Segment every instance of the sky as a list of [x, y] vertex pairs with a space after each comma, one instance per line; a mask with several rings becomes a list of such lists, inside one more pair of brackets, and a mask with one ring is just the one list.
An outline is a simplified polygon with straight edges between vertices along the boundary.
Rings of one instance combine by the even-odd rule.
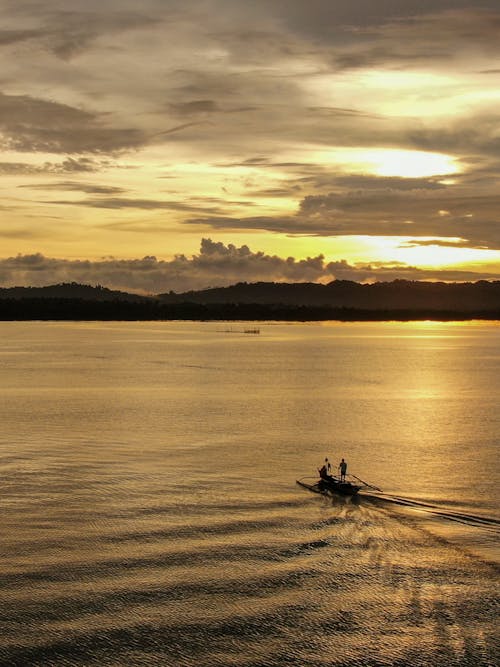
[[38, 285], [77, 281], [144, 293], [187, 290], [261, 280], [328, 282], [336, 278], [366, 282], [397, 279], [463, 281], [500, 278], [500, 0], [67, 0], [2, 0], [0, 97], [0, 286]]

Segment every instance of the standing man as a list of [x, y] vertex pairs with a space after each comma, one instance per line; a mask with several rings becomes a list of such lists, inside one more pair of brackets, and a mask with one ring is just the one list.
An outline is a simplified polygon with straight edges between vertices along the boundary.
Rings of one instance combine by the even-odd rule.
[[342, 482], [344, 482], [346, 477], [347, 465], [347, 464], [343, 457], [338, 467], [340, 471], [340, 478]]

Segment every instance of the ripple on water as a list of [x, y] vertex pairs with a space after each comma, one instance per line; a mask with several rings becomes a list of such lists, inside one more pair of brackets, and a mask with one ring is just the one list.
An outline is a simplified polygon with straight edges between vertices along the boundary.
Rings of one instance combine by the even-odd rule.
[[264, 509], [246, 509], [236, 517], [216, 514], [205, 526], [175, 524], [161, 529], [159, 516], [152, 513], [107, 532], [76, 535], [78, 546], [72, 553], [63, 535], [47, 544], [45, 556], [38, 564], [13, 552], [3, 561], [0, 620], [4, 629], [0, 657], [4, 665], [154, 665], [218, 666], [295, 665], [302, 667], [325, 665], [447, 665], [482, 666], [495, 664], [499, 656], [495, 622], [499, 609], [494, 567], [475, 559], [419, 527], [417, 519], [403, 516], [370, 503], [311, 503], [305, 498], [284, 508], [271, 503]]

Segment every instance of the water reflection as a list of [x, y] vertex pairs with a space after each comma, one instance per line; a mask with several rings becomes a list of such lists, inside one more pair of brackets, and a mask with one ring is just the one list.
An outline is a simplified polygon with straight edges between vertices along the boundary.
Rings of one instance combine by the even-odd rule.
[[[2, 323], [0, 406], [2, 495], [2, 635], [0, 657], [8, 665], [84, 664], [253, 665], [272, 657], [274, 665], [320, 666], [327, 642], [331, 642], [328, 664], [382, 664], [495, 665], [494, 610], [497, 603], [492, 566], [470, 557], [469, 546], [489, 543], [480, 531], [488, 529], [490, 549], [499, 535], [487, 524], [466, 527], [475, 534], [441, 535], [459, 540], [454, 547], [436, 538], [433, 531], [445, 515], [491, 517], [498, 511], [494, 495], [500, 483], [495, 465], [499, 427], [500, 329], [496, 324], [260, 324], [260, 336], [227, 335], [211, 323]], [[352, 472], [381, 486], [386, 493], [423, 503], [404, 511], [370, 498], [329, 502], [296, 486], [295, 479], [313, 473], [326, 454], [336, 463], [345, 456]]]

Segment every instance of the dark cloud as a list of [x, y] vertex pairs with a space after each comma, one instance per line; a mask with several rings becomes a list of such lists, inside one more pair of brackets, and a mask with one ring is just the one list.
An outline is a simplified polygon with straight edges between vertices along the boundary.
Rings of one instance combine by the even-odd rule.
[[87, 158], [69, 158], [58, 163], [47, 162], [40, 164], [36, 164], [17, 162], [0, 162], [0, 175], [17, 176], [52, 174], [95, 173], [108, 164]]
[[[0, 229], [0, 238], [7, 239], [13, 239], [17, 240], [22, 239], [24, 240], [35, 241], [41, 238], [43, 235], [38, 229], [30, 227], [17, 225], [7, 228]], [[1, 207], [3, 211], [3, 207]]]
[[177, 115], [186, 116], [195, 116], [211, 114], [237, 114], [256, 110], [256, 107], [247, 106], [243, 107], [228, 106], [221, 108], [214, 100], [194, 100], [192, 101], [177, 103], [173, 103], [169, 105], [169, 110]]
[[54, 53], [63, 59], [67, 59], [72, 57], [88, 48], [91, 43], [102, 36], [107, 36], [132, 30], [136, 30], [156, 25], [157, 21], [153, 18], [137, 12], [124, 11], [117, 7], [114, 11], [104, 12], [100, 11], [94, 12], [87, 12], [63, 10], [48, 16], [51, 28], [47, 31], [50, 46]]
[[85, 157], [80, 158], [68, 158], [64, 160], [59, 164], [47, 163], [44, 166], [44, 170], [51, 171], [54, 173], [95, 172], [110, 166], [110, 163], [106, 161], [97, 161], [91, 158]]
[[328, 38], [329, 31], [339, 26], [374, 26], [390, 22], [399, 21], [437, 12], [473, 9], [477, 11], [483, 9], [498, 9], [497, 0], [403, 0], [396, 2], [392, 0], [338, 0], [334, 3], [330, 0], [310, 0], [306, 3], [301, 0], [256, 0], [254, 4], [264, 8], [285, 20], [288, 26], [298, 32]]
[[[498, 49], [498, 4], [496, 0], [406, 0], [399, 2], [392, 0], [362, 0], [335, 2], [324, 0], [315, 0], [305, 3], [301, 0], [277, 0], [273, 1], [259, 0], [258, 5], [265, 3], [271, 12], [275, 11], [293, 33], [308, 39], [314, 39], [325, 45], [335, 45], [338, 54], [337, 61], [350, 56], [359, 60], [344, 65], [357, 67], [361, 64], [375, 64], [386, 61], [400, 62], [420, 60], [426, 61], [429, 53], [436, 57], [446, 57], [456, 52], [458, 45], [464, 46], [473, 42], [482, 48], [492, 46]], [[353, 30], [357, 39], [348, 39], [346, 34]], [[378, 44], [373, 44], [372, 37], [377, 37]]]
[[247, 246], [237, 247], [231, 244], [227, 245], [203, 238], [199, 253], [190, 257], [179, 255], [169, 261], [160, 260], [153, 256], [126, 260], [107, 258], [95, 261], [58, 259], [46, 257], [40, 253], [0, 259], [0, 284], [7, 286], [19, 285], [38, 286], [71, 281], [89, 284], [102, 284], [110, 288], [147, 293], [159, 293], [171, 290], [178, 292], [215, 286], [226, 286], [242, 281], [252, 282], [259, 281], [294, 282], [329, 281], [333, 279], [353, 280], [364, 282], [402, 278], [411, 279], [468, 280], [491, 279], [494, 275], [484, 272], [423, 270], [401, 264], [389, 264], [353, 265], [343, 260], [326, 263], [322, 255], [305, 259], [286, 258], [253, 251]]
[[378, 114], [369, 113], [360, 109], [350, 108], [332, 107], [320, 106], [312, 106], [307, 109], [308, 111], [316, 114], [325, 116], [329, 118], [337, 116], [359, 117], [374, 118], [379, 119], [382, 117]]
[[0, 46], [10, 45], [26, 41], [38, 37], [40, 33], [38, 30], [12, 30], [4, 29], [0, 31]]
[[465, 240], [456, 240], [446, 241], [437, 237], [436, 239], [426, 240], [413, 239], [405, 242], [401, 244], [401, 247], [431, 247], [436, 246], [454, 248], [466, 248], [470, 246], [470, 242]]
[[16, 127], [33, 126], [37, 121], [44, 124], [50, 119], [52, 125], [57, 126], [61, 125], [65, 127], [88, 123], [95, 122], [94, 116], [90, 113], [81, 109], [77, 109], [64, 104], [34, 98], [27, 95], [7, 95], [0, 92], [0, 122], [2, 126], [8, 128], [12, 126]]
[[412, 190], [383, 187], [390, 179], [381, 179], [380, 189], [375, 189], [373, 181], [369, 181], [372, 187], [362, 190], [344, 190], [323, 195], [309, 195], [302, 199], [297, 213], [292, 216], [253, 216], [243, 217], [217, 216], [189, 219], [185, 224], [208, 225], [215, 229], [263, 231], [301, 235], [333, 236], [446, 237], [463, 239], [468, 247], [479, 248], [500, 249], [500, 194], [483, 195], [447, 188], [434, 190], [425, 188]]
[[422, 150], [427, 150], [460, 155], [475, 155], [492, 156], [500, 159], [500, 138], [498, 134], [499, 117], [497, 113], [493, 114], [476, 113], [476, 115], [449, 122], [442, 126], [426, 127], [421, 122], [405, 134], [408, 146]]
[[74, 182], [64, 182], [42, 183], [20, 185], [17, 187], [48, 191], [52, 190], [63, 191], [71, 191], [82, 192], [88, 194], [108, 195], [121, 194], [127, 191], [124, 188], [113, 186], [98, 185]]
[[[203, 124], [197, 121], [194, 122], [184, 123], [167, 129], [160, 132], [156, 133], [156, 138], [159, 139], [164, 136], [166, 136], [177, 133], [183, 130], [194, 127], [201, 126], [199, 125]], [[153, 139], [153, 137], [150, 138]]]
[[134, 30], [138, 30], [153, 26], [157, 23], [157, 19], [136, 11], [128, 11], [124, 9], [111, 7], [106, 10], [103, 5], [93, 10], [89, 7], [83, 11], [72, 9], [66, 2], [57, 7], [55, 2], [50, 5], [44, 5], [43, 9], [31, 3], [20, 3], [15, 6], [14, 13], [21, 17], [29, 12], [32, 22], [38, 19], [38, 27], [26, 29], [5, 29], [0, 32], [0, 46], [30, 41], [35, 42], [63, 60], [68, 60], [90, 48], [95, 41], [102, 37]]
[[[277, 168], [296, 168], [302, 170], [309, 170], [313, 166], [309, 163], [303, 162], [282, 162], [274, 161], [272, 158], [264, 156], [258, 156], [254, 157], [250, 157], [236, 162], [224, 163], [216, 165], [223, 168], [240, 167]], [[318, 169], [317, 167], [313, 167], [314, 169]]]
[[[500, 153], [498, 102], [494, 81], [500, 49], [498, 0], [309, 0], [194, 0], [124, 0], [40, 3], [29, 0], [5, 0], [0, 42], [3, 59], [0, 100], [1, 176], [37, 176], [22, 183], [37, 195], [45, 189], [47, 201], [41, 203], [112, 211], [113, 225], [120, 212], [140, 211], [144, 248], [151, 233], [157, 241], [157, 213], [166, 212], [162, 230], [168, 235], [168, 211], [175, 211], [175, 225], [183, 216], [188, 224], [223, 230], [334, 237], [348, 235], [413, 237], [418, 244], [437, 237], [438, 243], [499, 249], [498, 201]], [[442, 153], [454, 159], [463, 173], [425, 178], [376, 177], [361, 173], [363, 148], [416, 150]], [[142, 151], [139, 165], [120, 180], [118, 159], [125, 153]], [[176, 193], [158, 193], [153, 185], [167, 175], [176, 177]], [[86, 174], [105, 172], [110, 181], [87, 182]], [[101, 231], [111, 224], [88, 210], [81, 217], [98, 218]], [[121, 221], [116, 234], [132, 231], [130, 220]], [[346, 148], [360, 156], [350, 166]], [[65, 221], [78, 232], [79, 216]], [[290, 209], [280, 198], [298, 202], [294, 213]], [[211, 191], [228, 197], [196, 198]], [[22, 213], [36, 215], [24, 199]], [[275, 215], [265, 199], [275, 198]], [[199, 172], [199, 188], [191, 175]]]
[[445, 190], [446, 186], [443, 182], [443, 176], [427, 177], [416, 177], [381, 176], [362, 174], [336, 174], [324, 169], [316, 170], [314, 168], [309, 170], [310, 175], [308, 180], [317, 186], [322, 188], [326, 186], [331, 188], [335, 187], [342, 191], [354, 191], [359, 192], [366, 191], [392, 192], [430, 190]]
[[492, 12], [487, 9], [472, 8], [468, 2], [461, 12], [455, 7], [448, 11], [442, 11], [444, 7], [431, 9], [427, 14], [420, 12], [418, 16], [376, 25], [353, 33], [359, 38], [350, 40], [338, 48], [332, 48], [332, 61], [338, 69], [351, 69], [382, 66], [394, 66], [401, 68], [416, 66], [425, 66], [432, 70], [438, 64], [452, 63], [461, 57], [458, 43], [465, 52], [479, 52], [492, 57], [500, 53], [500, 46], [498, 39], [500, 24], [497, 5]]
[[293, 188], [271, 188], [259, 190], [250, 191], [248, 195], [260, 198], [260, 197], [269, 198], [267, 197], [276, 198], [289, 198], [292, 194], [296, 194], [299, 189], [297, 185]]
[[145, 143], [145, 136], [140, 130], [132, 128], [119, 129], [105, 126], [105, 118], [101, 115], [60, 103], [39, 99], [26, 95], [7, 95], [0, 92], [0, 131], [3, 135], [1, 142], [4, 150], [13, 150], [21, 152], [34, 152], [75, 154], [82, 153], [103, 153], [108, 154], [127, 149], [137, 148]]
[[[185, 201], [162, 200], [138, 198], [108, 197], [104, 197], [83, 199], [81, 200], [54, 200], [43, 202], [48, 204], [68, 206], [80, 206], [92, 208], [124, 210], [131, 209], [136, 209], [148, 211], [165, 210], [193, 212], [201, 212], [217, 214], [221, 210], [217, 207], [209, 206], [201, 206], [197, 204], [190, 204]], [[118, 189], [110, 189], [88, 186], [87, 190], [83, 187], [75, 188], [65, 188], [98, 194], [109, 194]]]
[[170, 104], [170, 109], [175, 113], [182, 115], [195, 115], [201, 113], [213, 113], [219, 110], [217, 103], [212, 100], [195, 100], [187, 102]]

